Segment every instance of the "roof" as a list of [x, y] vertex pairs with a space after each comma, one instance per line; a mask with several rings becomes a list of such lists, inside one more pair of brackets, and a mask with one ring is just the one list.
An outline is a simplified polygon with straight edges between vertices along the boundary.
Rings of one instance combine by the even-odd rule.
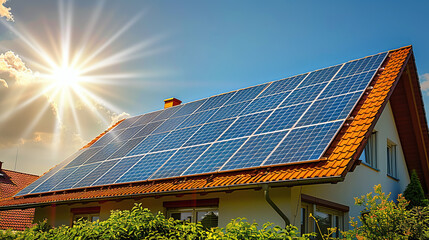
[[[25, 187], [36, 180], [38, 176], [31, 174], [24, 173], [2, 169], [0, 169], [0, 173], [4, 175], [0, 179], [0, 200], [12, 196]], [[6, 229], [23, 230], [31, 225], [34, 217], [34, 208], [31, 208], [23, 210], [14, 210], [4, 211], [0, 212], [0, 229]]]
[[[363, 95], [353, 109], [350, 116], [335, 137], [324, 154], [317, 162], [301, 162], [292, 165], [272, 166], [265, 166], [248, 169], [241, 169], [232, 171], [161, 179], [157, 179], [138, 182], [84, 188], [36, 194], [10, 198], [6, 201], [0, 201], [0, 209], [13, 209], [47, 205], [53, 203], [59, 204], [64, 203], [105, 200], [123, 198], [138, 198], [166, 194], [177, 194], [213, 191], [229, 191], [245, 188], [256, 188], [264, 184], [269, 184], [273, 186], [286, 186], [343, 181], [347, 173], [352, 170], [360, 163], [358, 159], [370, 134], [388, 101], [401, 98], [399, 91], [395, 89], [399, 82], [407, 80], [419, 87], [417, 78], [405, 78], [403, 72], [416, 70], [407, 70], [413, 62], [411, 46], [390, 51], [388, 56], [385, 60]], [[422, 152], [418, 159], [406, 159], [408, 165], [421, 166], [421, 178], [426, 180], [429, 175], [427, 166], [428, 160], [426, 151], [429, 141], [415, 130], [411, 137], [422, 142], [409, 148], [411, 152]], [[421, 95], [415, 94], [407, 97], [412, 99], [416, 106], [423, 106]], [[412, 118], [424, 119], [424, 110], [420, 107], [420, 111], [413, 112], [407, 117]], [[420, 121], [419, 129], [424, 129], [427, 136], [427, 125], [425, 121]], [[407, 137], [399, 129], [401, 140]], [[392, 110], [396, 110], [395, 101], [392, 101]], [[398, 128], [406, 128], [398, 125]]]

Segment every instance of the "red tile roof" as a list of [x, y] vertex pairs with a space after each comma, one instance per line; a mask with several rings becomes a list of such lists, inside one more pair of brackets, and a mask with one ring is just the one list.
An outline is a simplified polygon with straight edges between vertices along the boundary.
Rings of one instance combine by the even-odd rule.
[[[31, 174], [22, 173], [8, 170], [0, 169], [1, 176], [0, 177], [0, 200], [3, 199], [8, 198], [12, 196], [34, 181], [39, 177]], [[0, 212], [0, 229], [7, 229], [22, 230], [31, 225], [34, 218], [34, 208], [23, 210], [12, 210], [4, 211]]]
[[360, 163], [358, 159], [365, 145], [367, 137], [371, 132], [389, 99], [397, 82], [409, 59], [412, 54], [411, 47], [406, 47], [389, 52], [389, 56], [383, 64], [384, 70], [379, 72], [371, 83], [372, 88], [368, 89], [353, 111], [351, 117], [342, 128], [323, 157], [320, 161], [272, 167], [262, 167], [251, 169], [187, 177], [179, 177], [168, 179], [113, 185], [101, 187], [95, 187], [31, 195], [22, 197], [10, 198], [5, 201], [0, 201], [0, 210], [4, 206], [9, 209], [38, 206], [56, 203], [94, 201], [123, 198], [136, 198], [166, 194], [177, 194], [190, 192], [225, 191], [243, 188], [253, 188], [258, 187], [262, 184], [269, 183], [273, 185], [290, 186], [294, 185], [342, 181], [347, 173]]

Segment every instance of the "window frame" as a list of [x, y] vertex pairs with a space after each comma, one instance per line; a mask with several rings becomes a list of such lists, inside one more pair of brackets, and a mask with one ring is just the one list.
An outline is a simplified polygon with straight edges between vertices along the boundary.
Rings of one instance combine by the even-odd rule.
[[208, 211], [216, 212], [219, 220], [219, 198], [215, 198], [211, 199], [196, 199], [192, 200], [172, 201], [164, 202], [163, 205], [166, 211], [166, 216], [170, 218], [175, 213], [191, 212], [191, 222], [195, 223], [199, 222], [198, 217], [198, 212]]
[[[349, 211], [349, 207], [345, 205], [340, 204], [330, 201], [318, 198], [304, 194], [301, 194], [301, 234], [313, 232], [319, 232], [315, 223], [314, 219], [308, 217], [310, 213], [315, 216], [316, 212], [322, 212], [333, 216], [331, 220], [331, 226], [334, 226], [334, 221], [338, 216], [338, 225], [337, 234], [340, 234], [340, 231], [345, 231], [347, 226], [345, 220]], [[302, 229], [303, 225], [305, 229]]]
[[366, 158], [362, 160], [362, 163], [378, 171], [377, 144], [377, 131], [373, 131], [370, 136], [369, 136], [366, 144], [365, 147], [362, 152], [361, 157], [362, 155]]
[[[101, 208], [100, 206], [96, 206], [94, 207], [89, 207], [75, 208], [71, 208], [70, 211], [72, 215], [71, 223], [70, 226], [72, 226], [74, 222], [80, 219], [81, 218], [87, 218], [87, 220], [92, 222], [95, 221], [99, 220], [100, 218], [100, 212]], [[95, 220], [92, 219], [95, 217], [97, 217], [97, 219]]]
[[397, 171], [397, 146], [395, 143], [388, 139], [387, 142], [386, 149], [387, 171], [387, 175], [392, 178], [397, 179], [398, 176]]

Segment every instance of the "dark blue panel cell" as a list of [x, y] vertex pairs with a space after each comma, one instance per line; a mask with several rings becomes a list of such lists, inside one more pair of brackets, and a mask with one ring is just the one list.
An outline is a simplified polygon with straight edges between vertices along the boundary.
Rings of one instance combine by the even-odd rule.
[[128, 118], [124, 120], [118, 125], [113, 129], [115, 130], [124, 129], [135, 123], [140, 117], [141, 116], [138, 116], [134, 117]]
[[309, 74], [303, 81], [299, 86], [299, 87], [303, 87], [319, 83], [330, 81], [338, 71], [340, 69], [341, 65], [336, 65], [338, 66], [335, 66], [319, 70], [309, 73]]
[[195, 174], [208, 173], [218, 171], [223, 164], [236, 152], [241, 145], [245, 142], [246, 138], [240, 138], [242, 139], [237, 139], [229, 141], [219, 142], [215, 143], [196, 161], [182, 174], [185, 175], [191, 175]]
[[200, 144], [202, 144], [215, 141], [233, 122], [235, 120], [231, 119], [227, 119], [227, 120], [220, 121], [203, 125], [183, 146], [190, 146]]
[[388, 53], [386, 52], [364, 58], [356, 60], [346, 63], [343, 67], [335, 77], [336, 79], [348, 76], [367, 71], [374, 70], [378, 69], [382, 63]]
[[231, 97], [227, 103], [225, 105], [235, 104], [241, 102], [242, 102], [253, 99], [261, 93], [264, 88], [269, 84], [267, 83], [268, 84], [264, 84], [256, 86], [243, 89], [239, 90], [235, 95]]
[[120, 160], [111, 160], [113, 161], [109, 161], [101, 162], [99, 166], [97, 167], [91, 172], [73, 186], [73, 188], [78, 188], [91, 186], [93, 183], [94, 182], [104, 174]]
[[368, 71], [363, 73], [350, 76], [336, 80], [330, 82], [326, 89], [323, 92], [319, 97], [319, 99], [330, 97], [357, 91], [362, 91], [366, 88], [373, 77], [376, 71], [377, 70], [372, 70], [374, 71]]
[[232, 92], [226, 93], [219, 95], [218, 95], [208, 98], [206, 102], [199, 108], [195, 111], [198, 112], [203, 111], [219, 107], [223, 106], [236, 92], [236, 91]]
[[109, 143], [111, 142], [121, 134], [125, 129], [120, 129], [122, 130], [112, 130], [103, 135], [102, 137], [89, 147], [92, 148], [97, 147], [104, 146]]
[[160, 167], [177, 151], [175, 150], [171, 151], [167, 151], [150, 154], [145, 155], [144, 157], [119, 179], [115, 183], [131, 182], [142, 181], [146, 180]]
[[177, 130], [170, 132], [170, 134], [166, 136], [164, 140], [157, 145], [151, 152], [160, 151], [170, 149], [178, 148], [182, 146], [200, 127], [201, 126], [197, 126], [195, 127], [185, 128]]
[[217, 109], [211, 109], [206, 111], [198, 112], [195, 113], [191, 115], [183, 122], [177, 128], [177, 129], [200, 125], [206, 123], [208, 119], [214, 115], [219, 108], [215, 108]]
[[133, 125], [130, 126], [139, 126], [147, 124], [150, 122], [162, 112], [162, 110], [160, 110], [158, 111], [149, 113], [142, 115], [141, 116]]
[[55, 191], [69, 189], [93, 170], [101, 164], [99, 163], [95, 163], [93, 164], [85, 165], [78, 167], [78, 169], [64, 179], [58, 184], [53, 188], [52, 187], [51, 191]]
[[297, 104], [312, 101], [314, 101], [318, 95], [322, 92], [323, 88], [326, 86], [327, 82], [324, 83], [297, 89], [292, 92], [288, 97], [281, 105], [281, 107], [283, 107]]
[[99, 148], [87, 148], [77, 157], [64, 168], [66, 168], [73, 167], [81, 165], [85, 162], [95, 154], [103, 148], [101, 147], [97, 147]]
[[260, 166], [272, 151], [280, 142], [287, 132], [286, 130], [282, 132], [278, 132], [267, 134], [251, 137], [225, 165], [221, 170], [227, 170], [247, 168], [255, 167]]
[[152, 134], [154, 134], [169, 131], [173, 130], [185, 120], [188, 116], [189, 115], [185, 115], [185, 116], [176, 117], [174, 118], [170, 118], [163, 122], [159, 127], [154, 130]]
[[166, 178], [170, 177], [179, 176], [210, 146], [208, 145], [202, 145], [183, 149], [180, 149], [153, 175], [149, 179], [155, 179]]
[[170, 107], [163, 110], [162, 111], [158, 116], [153, 119], [154, 122], [157, 121], [166, 119], [173, 115], [175, 113], [182, 108], [183, 105], [178, 105], [176, 106]]
[[296, 122], [303, 114], [310, 105], [310, 103], [306, 103], [304, 104], [296, 105], [275, 110], [274, 112], [257, 131], [256, 134], [264, 133], [281, 130], [287, 129], [292, 127]]
[[56, 185], [65, 178], [75, 171], [78, 167], [74, 167], [72, 168], [62, 169], [53, 175], [48, 179], [36, 188], [32, 193], [38, 193], [47, 192], [49, 191]]
[[67, 164], [71, 161], [82, 152], [85, 150], [79, 150], [79, 151], [75, 153], [69, 157], [64, 161], [57, 165], [53, 168], [44, 174], [35, 181], [26, 187], [16, 194], [16, 196], [21, 196], [29, 193], [35, 188], [42, 183], [61, 169]]
[[134, 149], [129, 152], [126, 156], [130, 156], [144, 154], [148, 152], [155, 146], [163, 140], [168, 134], [168, 132], [164, 133], [151, 135], [149, 136], [137, 145]]
[[221, 107], [208, 121], [209, 122], [217, 121], [219, 120], [236, 117], [242, 114], [239, 114], [249, 105], [251, 101], [245, 101], [247, 102], [243, 102], [231, 105]]
[[265, 97], [257, 98], [252, 101], [240, 115], [244, 115], [258, 112], [277, 108], [282, 101], [290, 94], [290, 90], [286, 92], [280, 93], [278, 94]]
[[137, 126], [135, 127], [131, 127], [124, 130], [118, 137], [114, 139], [114, 141], [119, 142], [125, 141], [129, 140], [129, 139], [134, 137], [142, 128], [141, 126]]
[[92, 186], [96, 186], [112, 184], [118, 179], [136, 163], [143, 157], [141, 156], [133, 156], [135, 157], [124, 158], [122, 159], [108, 171], [95, 182]]
[[302, 126], [320, 123], [342, 119], [344, 119], [349, 115], [360, 96], [363, 92], [356, 92], [358, 93], [353, 93], [336, 97], [329, 98], [316, 101], [305, 114], [302, 118], [298, 123], [297, 126]]
[[108, 159], [112, 159], [119, 158], [126, 156], [136, 145], [143, 141], [146, 137], [143, 137], [139, 138], [135, 138], [128, 141], [123, 145], [108, 158]]
[[273, 82], [262, 92], [260, 96], [266, 96], [283, 92], [292, 90], [297, 87], [300, 82], [304, 79], [307, 74], [303, 74], [301, 75], [300, 75], [284, 79]]
[[301, 128], [291, 130], [290, 132], [284, 140], [263, 165], [273, 165], [294, 162], [319, 159], [327, 147], [342, 124], [342, 121], [338, 121], [325, 124], [317, 125]]
[[177, 117], [191, 114], [203, 104], [207, 99], [202, 99], [202, 100], [191, 102], [184, 105], [182, 105], [184, 106], [170, 117], [173, 118]]
[[90, 158], [83, 164], [88, 164], [106, 160], [111, 155], [126, 143], [124, 142], [114, 142], [110, 143], [104, 147]]
[[219, 141], [222, 140], [229, 139], [246, 136], [250, 136], [262, 123], [271, 113], [271, 111], [267, 112], [265, 112], [244, 116], [240, 117], [219, 139]]
[[153, 122], [146, 124], [148, 125], [141, 126], [142, 128], [134, 137], [134, 138], [143, 137], [149, 135], [165, 121], [163, 120], [161, 121]]

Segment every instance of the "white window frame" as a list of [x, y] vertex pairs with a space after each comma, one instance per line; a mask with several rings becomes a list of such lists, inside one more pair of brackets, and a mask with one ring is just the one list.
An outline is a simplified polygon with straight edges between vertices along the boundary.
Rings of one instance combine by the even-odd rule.
[[[76, 221], [77, 221], [82, 218], [86, 218], [88, 221], [93, 222], [99, 220], [100, 216], [100, 214], [98, 213], [94, 213], [90, 214], [74, 214], [73, 217], [73, 222]], [[95, 218], [97, 219], [94, 219]]]
[[364, 164], [378, 170], [377, 151], [377, 132], [375, 131], [373, 131], [369, 137], [366, 145], [361, 155], [365, 157], [362, 161]]
[[389, 140], [387, 140], [387, 146], [386, 150], [387, 150], [386, 154], [387, 164], [387, 175], [396, 179], [397, 179], [397, 145], [393, 142]]

